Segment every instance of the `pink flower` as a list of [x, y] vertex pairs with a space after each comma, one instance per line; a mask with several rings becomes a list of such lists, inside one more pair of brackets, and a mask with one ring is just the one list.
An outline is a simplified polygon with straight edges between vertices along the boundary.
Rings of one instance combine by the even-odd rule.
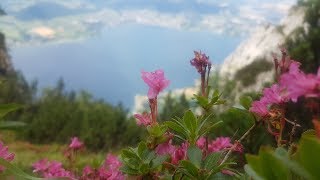
[[163, 155], [170, 154], [170, 155], [174, 153], [176, 149], [177, 148], [173, 145], [172, 144], [172, 140], [170, 140], [166, 142], [158, 145], [155, 150], [158, 155]]
[[[1, 140], [0, 143], [0, 157], [8, 161], [12, 161], [14, 159], [15, 155], [16, 154], [10, 153], [8, 151], [8, 146], [4, 146], [3, 142]], [[0, 172], [4, 171], [6, 169], [2, 166], [0, 166]]]
[[244, 149], [243, 145], [238, 142], [235, 142], [235, 146], [233, 150], [233, 151], [241, 153], [243, 153]]
[[287, 97], [285, 93], [285, 89], [277, 84], [273, 84], [270, 88], [265, 88], [263, 91], [263, 95], [259, 101], [255, 101], [252, 103], [252, 107], [248, 110], [251, 112], [253, 112], [261, 116], [265, 116], [268, 115], [268, 107], [273, 104], [279, 104], [287, 101], [288, 98]]
[[70, 142], [69, 148], [76, 150], [77, 150], [83, 147], [83, 143], [77, 138], [79, 137], [74, 137], [72, 138], [71, 139], [71, 144]]
[[264, 88], [263, 93], [263, 97], [260, 99], [263, 101], [267, 104], [278, 104], [286, 101], [282, 94], [281, 93], [281, 89], [278, 84], [275, 84], [273, 85], [269, 88]]
[[205, 73], [206, 71], [206, 67], [211, 68], [211, 62], [209, 61], [209, 57], [205, 55], [206, 54], [200, 52], [194, 51], [195, 58], [194, 58], [190, 61], [191, 65], [195, 67], [199, 73]]
[[184, 142], [180, 147], [176, 148], [171, 157], [171, 160], [172, 164], [178, 164], [180, 160], [183, 160], [187, 158], [187, 151], [189, 144], [186, 142]]
[[196, 144], [198, 148], [199, 147], [201, 149], [205, 148], [206, 144], [206, 138], [205, 137], [201, 137], [197, 140]]
[[235, 173], [227, 169], [222, 169], [221, 172], [222, 173], [226, 175], [233, 176], [235, 175]]
[[125, 178], [125, 177], [119, 169], [120, 168], [122, 164], [117, 157], [110, 154], [108, 154], [105, 161], [104, 165], [98, 170], [99, 172], [100, 179], [117, 180], [124, 180]]
[[264, 101], [260, 101], [262, 100], [258, 101], [254, 101], [251, 106], [249, 110], [249, 111], [257, 114], [261, 116], [265, 116], [268, 115], [268, 103]]
[[319, 91], [320, 83], [320, 68], [318, 69], [318, 73], [317, 75], [311, 74], [305, 74], [298, 69], [295, 65], [291, 65], [293, 66], [290, 66], [289, 72], [282, 75], [281, 74], [280, 80], [280, 84], [285, 90], [286, 88], [287, 97], [291, 99], [293, 102], [297, 102], [298, 97], [302, 96], [309, 97], [319, 97], [320, 95], [320, 89]]
[[48, 167], [48, 165], [49, 163], [47, 159], [44, 159], [40, 160], [32, 165], [33, 169], [34, 168], [33, 172], [40, 172], [45, 171]]
[[84, 177], [88, 177], [90, 175], [94, 173], [94, 171], [90, 166], [86, 165], [83, 169], [82, 173]]
[[118, 169], [120, 168], [122, 164], [119, 160], [117, 156], [113, 156], [112, 154], [108, 154], [106, 158], [104, 166], [108, 167], [110, 169]]
[[74, 175], [69, 171], [65, 170], [62, 166], [62, 163], [55, 161], [49, 162], [48, 160], [44, 159], [33, 164], [33, 168], [34, 168], [33, 172], [37, 172], [41, 173], [44, 178], [62, 178], [62, 177], [71, 179], [75, 179]]
[[134, 116], [136, 119], [137, 125], [141, 126], [142, 125], [147, 126], [151, 124], [150, 114], [149, 114], [145, 112], [142, 114], [134, 114]]
[[160, 69], [153, 72], [146, 72], [142, 71], [141, 74], [142, 74], [142, 78], [147, 85], [149, 86], [148, 97], [149, 99], [153, 99], [157, 97], [160, 92], [162, 91], [169, 85], [170, 81], [165, 78], [163, 70]]
[[211, 152], [215, 152], [223, 150], [227, 148], [233, 147], [232, 146], [232, 145], [230, 141], [231, 141], [229, 137], [219, 137], [215, 139], [215, 140], [208, 144], [208, 151]]
[[98, 170], [99, 179], [103, 180], [107, 180], [111, 175], [112, 174], [108, 174], [110, 173], [105, 169], [106, 168], [102, 166], [102, 168], [101, 166]]

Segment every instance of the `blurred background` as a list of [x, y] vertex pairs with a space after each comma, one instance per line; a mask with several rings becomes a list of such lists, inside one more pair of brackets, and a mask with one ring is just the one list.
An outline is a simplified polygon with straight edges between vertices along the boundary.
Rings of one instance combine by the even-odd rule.
[[[15, 150], [29, 155], [29, 162], [37, 158], [37, 153], [46, 152], [49, 146], [54, 146], [58, 153], [62, 144], [67, 144], [71, 136], [79, 136], [86, 144], [89, 152], [117, 151], [123, 147], [136, 144], [144, 135], [144, 130], [136, 125], [131, 114], [147, 110], [147, 99], [145, 95], [148, 89], [140, 77], [141, 70], [150, 71], [163, 69], [167, 78], [171, 81], [169, 88], [161, 95], [159, 116], [162, 121], [168, 120], [173, 116], [181, 116], [187, 108], [195, 108], [191, 97], [198, 92], [198, 74], [189, 61], [194, 57], [193, 50], [201, 51], [207, 54], [214, 65], [210, 85], [221, 90], [228, 101], [224, 107], [217, 109], [217, 117], [225, 121], [223, 128], [212, 136], [227, 135], [232, 136], [237, 130], [239, 136], [252, 122], [249, 117], [242, 117], [231, 111], [223, 111], [236, 104], [239, 97], [245, 94], [257, 98], [260, 90], [274, 81], [272, 53], [280, 54], [279, 47], [286, 47], [293, 58], [303, 62], [303, 69], [308, 72], [315, 72], [320, 62], [319, 0], [204, 0], [68, 0], [0, 0], [0, 72], [1, 76], [0, 103], [20, 103], [25, 107], [5, 118], [28, 124], [15, 133], [3, 131], [1, 137], [14, 145]], [[256, 152], [261, 143], [274, 143], [267, 133], [261, 132], [259, 138], [248, 140], [248, 152]], [[24, 166], [21, 155], [17, 161]]]

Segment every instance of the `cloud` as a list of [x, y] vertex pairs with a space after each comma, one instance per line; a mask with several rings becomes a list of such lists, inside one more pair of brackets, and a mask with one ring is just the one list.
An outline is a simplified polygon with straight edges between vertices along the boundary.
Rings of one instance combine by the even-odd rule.
[[211, 5], [225, 8], [226, 7], [230, 6], [230, 1], [228, 0], [195, 0], [196, 3], [200, 4], [209, 5], [209, 6]]
[[[162, 28], [189, 31], [204, 31], [216, 34], [246, 35], [260, 25], [270, 23], [277, 23], [287, 13], [289, 8], [295, 3], [295, 0], [285, 0], [281, 1], [271, 0], [267, 1], [251, 0], [241, 0], [231, 3], [230, 0], [223, 1], [219, 0], [195, 0], [194, 3], [211, 5], [220, 7], [220, 11], [209, 13], [205, 13], [194, 11], [165, 12], [158, 10], [145, 7], [146, 8], [133, 7], [135, 8], [120, 8], [104, 7], [96, 9], [95, 5], [86, 0], [72, 0], [68, 1], [60, 0], [47, 0], [53, 2], [58, 3], [69, 8], [78, 8], [87, 7], [95, 9], [95, 11], [85, 12], [51, 19], [47, 21], [22, 21], [12, 17], [13, 16], [0, 19], [0, 25], [5, 33], [11, 35], [8, 37], [14, 39], [14, 43], [30, 43], [39, 41], [43, 42], [44, 37], [50, 42], [61, 42], [86, 38], [100, 31], [105, 27], [112, 27], [124, 24], [134, 24], [159, 27]], [[37, 0], [24, 1], [19, 4], [20, 0], [4, 0], [6, 6], [12, 5], [11, 10], [15, 9], [17, 11], [23, 7], [29, 6], [37, 2], [41, 2], [46, 0]], [[167, 2], [174, 3], [178, 3], [185, 5], [186, 1], [180, 0], [167, 0]], [[42, 29], [44, 28], [55, 27], [59, 27], [60, 30], [54, 29]], [[25, 37], [33, 39], [26, 41]], [[33, 29], [41, 27], [40, 29]]]
[[43, 27], [36, 27], [31, 29], [31, 33], [37, 35], [41, 37], [41, 38], [52, 39], [54, 38], [56, 32], [52, 29], [51, 28], [42, 26]]

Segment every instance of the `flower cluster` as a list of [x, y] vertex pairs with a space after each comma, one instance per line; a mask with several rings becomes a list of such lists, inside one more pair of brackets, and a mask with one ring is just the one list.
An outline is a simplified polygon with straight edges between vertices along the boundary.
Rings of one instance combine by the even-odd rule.
[[272, 105], [285, 103], [289, 101], [297, 102], [297, 99], [302, 96], [307, 97], [320, 97], [320, 67], [317, 74], [318, 75], [310, 74], [306, 74], [299, 69], [300, 63], [296, 61], [292, 60], [284, 60], [277, 64], [275, 65], [278, 66], [283, 70], [281, 70], [282, 74], [280, 74], [278, 83], [273, 85], [269, 88], [265, 88], [263, 91], [263, 95], [259, 101], [254, 101], [250, 110], [250, 111], [255, 113], [263, 117], [269, 115], [269, 110]]
[[57, 161], [51, 161], [51, 162], [46, 159], [42, 159], [32, 165], [33, 169], [34, 168], [33, 172], [35, 172], [39, 173], [45, 178], [64, 178], [75, 179], [75, 177], [71, 172], [66, 170], [62, 167], [62, 163]]
[[[32, 165], [34, 173], [39, 173], [42, 177], [47, 178], [65, 178], [69, 179], [92, 180], [120, 180], [125, 179], [124, 175], [119, 170], [122, 164], [117, 157], [110, 154], [108, 154], [103, 164], [97, 169], [93, 168], [88, 165], [84, 167], [82, 171], [82, 175], [77, 175], [77, 173], [64, 169], [61, 162], [55, 161], [49, 161], [46, 159], [42, 159]], [[78, 137], [71, 138], [71, 142], [68, 147], [67, 152], [67, 157], [70, 162], [71, 163], [75, 163], [75, 159], [72, 158], [77, 154], [73, 153], [84, 147], [84, 143], [80, 141]], [[72, 168], [72, 164], [70, 165]]]
[[82, 172], [81, 180], [89, 180], [93, 179], [106, 180], [124, 180], [125, 178], [125, 176], [120, 172], [119, 168], [120, 168], [122, 164], [121, 163], [117, 157], [110, 154], [108, 154], [105, 161], [101, 167], [96, 170], [87, 165], [88, 166], [85, 166]]
[[[206, 88], [208, 87], [210, 71], [212, 66], [211, 61], [210, 61], [208, 56], [206, 56], [206, 54], [200, 52], [194, 51], [194, 53], [195, 57], [191, 60], [190, 61], [191, 65], [195, 67], [200, 74], [201, 76], [201, 92], [202, 96], [207, 96], [208, 94], [208, 92], [206, 92]], [[206, 74], [207, 72], [207, 76]]]
[[[3, 142], [0, 141], [0, 157], [10, 162], [11, 161], [14, 159], [15, 155], [15, 154], [8, 152], [8, 146], [4, 146]], [[0, 166], [0, 172], [4, 171], [6, 169], [2, 166]]]
[[141, 76], [143, 80], [149, 87], [148, 94], [150, 110], [151, 110], [151, 114], [146, 113], [146, 112], [142, 114], [135, 114], [134, 116], [137, 120], [137, 124], [140, 125], [148, 126], [149, 125], [153, 125], [157, 123], [157, 113], [158, 115], [157, 98], [158, 94], [162, 91], [169, 85], [170, 81], [164, 77], [164, 71], [160, 69], [157, 70], [153, 72], [147, 72], [143, 71], [141, 72]]
[[141, 72], [143, 81], [149, 86], [148, 97], [150, 99], [155, 99], [161, 91], [162, 91], [169, 85], [170, 81], [165, 78], [164, 75], [164, 71], [160, 69], [157, 70], [153, 72], [147, 72], [143, 71]]
[[[189, 146], [190, 146], [188, 142], [185, 142], [180, 145], [174, 145], [172, 144], [172, 140], [170, 140], [166, 142], [158, 145], [156, 149], [156, 153], [159, 155], [170, 155], [172, 164], [179, 164], [179, 161], [184, 160], [187, 158], [187, 150]], [[207, 138], [203, 137], [201, 137], [197, 140], [196, 145], [204, 152], [211, 153], [226, 150], [228, 150], [233, 147], [233, 143], [232, 145], [231, 140], [229, 137], [218, 137], [214, 140], [207, 142]], [[236, 144], [235, 149], [234, 147], [233, 151], [242, 153], [243, 152], [243, 148], [241, 144]]]
[[151, 116], [152, 115], [146, 112], [142, 113], [144, 114], [135, 114], [134, 116], [136, 119], [137, 125], [142, 126], [140, 125], [147, 126], [151, 124], [151, 120], [150, 118]]
[[194, 53], [195, 57], [191, 60], [190, 61], [191, 65], [195, 67], [200, 74], [206, 73], [206, 71], [207, 67], [210, 72], [211, 67], [211, 63], [209, 59], [209, 56], [205, 56], [207, 55], [203, 53], [200, 52], [202, 51], [197, 52], [199, 51], [194, 51]]
[[78, 137], [72, 137], [71, 139], [71, 143], [69, 144], [69, 148], [74, 150], [78, 150], [82, 148], [84, 146], [83, 142], [80, 141]]
[[[231, 140], [229, 137], [218, 137], [214, 140], [207, 142], [207, 138], [203, 137], [199, 138], [196, 144], [200, 149], [205, 150], [205, 148], [209, 148], [207, 149], [209, 153], [216, 152], [229, 149], [233, 147], [233, 143], [232, 145]], [[233, 150], [234, 151], [242, 153], [243, 152], [243, 148], [241, 144], [237, 144]], [[205, 146], [207, 145], [208, 147]]]
[[[274, 84], [269, 88], [265, 88], [263, 91], [263, 95], [258, 101], [254, 101], [251, 106], [250, 111], [256, 114], [261, 117], [268, 126], [268, 131], [273, 135], [274, 135], [278, 143], [278, 146], [286, 142], [287, 141], [282, 139], [284, 129], [287, 123], [292, 124], [292, 132], [294, 132], [296, 127], [301, 127], [300, 125], [287, 119], [285, 113], [286, 115], [286, 106], [289, 101], [296, 103], [300, 97], [309, 98], [320, 98], [320, 67], [318, 70], [317, 74], [306, 74], [300, 70], [300, 63], [291, 59], [287, 57], [286, 51], [282, 49], [282, 60], [278, 61], [275, 57], [275, 65], [276, 75], [278, 82]], [[318, 121], [313, 120], [313, 122], [317, 130]], [[316, 107], [316, 108], [318, 112], [319, 107]], [[290, 139], [292, 140], [292, 134]]]

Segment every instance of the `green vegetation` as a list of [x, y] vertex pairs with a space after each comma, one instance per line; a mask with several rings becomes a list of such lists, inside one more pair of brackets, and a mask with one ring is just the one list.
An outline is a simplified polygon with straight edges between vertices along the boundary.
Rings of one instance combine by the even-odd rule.
[[173, 117], [182, 117], [184, 113], [185, 110], [190, 108], [190, 103], [187, 99], [184, 93], [180, 96], [179, 97], [175, 97], [169, 92], [164, 98], [164, 104], [160, 112], [160, 121], [165, 121], [169, 120]]
[[304, 133], [298, 145], [297, 149], [291, 149], [287, 150], [281, 147], [274, 149], [265, 147], [261, 148], [258, 155], [246, 155], [246, 159], [248, 160], [248, 164], [245, 167], [245, 171], [254, 179], [271, 179], [275, 180], [292, 179], [320, 179], [320, 174], [318, 168], [320, 157], [319, 153], [320, 147], [320, 143], [319, 138], [315, 136], [314, 132], [309, 131], [309, 132]]
[[262, 58], [262, 59], [255, 60], [250, 64], [246, 66], [239, 70], [235, 73], [234, 80], [240, 81], [243, 86], [246, 87], [252, 85], [256, 83], [256, 79], [258, 75], [264, 72], [268, 71], [272, 69], [273, 65], [272, 63]]
[[307, 1], [299, 0], [298, 5], [303, 7], [306, 9], [305, 20], [306, 25], [307, 23], [307, 28], [301, 27], [296, 29], [286, 40], [286, 46], [292, 58], [296, 60], [301, 62], [302, 69], [306, 72], [313, 73], [317, 71], [320, 64], [320, 27], [319, 23], [320, 15], [319, 9], [320, 9], [320, 0], [309, 0]]
[[133, 145], [138, 142], [144, 133], [141, 128], [136, 126], [135, 121], [131, 118], [127, 118], [128, 112], [122, 105], [114, 106], [102, 100], [94, 99], [90, 93], [84, 91], [80, 92], [66, 91], [64, 87], [64, 83], [62, 79], [58, 81], [56, 87], [44, 89], [40, 95], [37, 91], [37, 82], [35, 81], [28, 83], [25, 79], [23, 75], [12, 67], [5, 43], [5, 38], [3, 34], [0, 34], [0, 80], [1, 84], [0, 95], [0, 104], [13, 103], [21, 104], [24, 108], [14, 113], [10, 113], [5, 119], [7, 121], [24, 122], [28, 125], [19, 133], [19, 137], [33, 143], [58, 143], [63, 144], [67, 143], [70, 137], [77, 136], [84, 140], [85, 144], [93, 151], [102, 150], [118, 149], [124, 146]]
[[85, 144], [93, 150], [107, 150], [120, 148], [123, 146], [132, 145], [136, 143], [142, 135], [142, 132], [139, 127], [135, 126], [135, 120], [126, 118], [127, 112], [121, 105], [113, 106], [101, 100], [95, 100], [89, 93], [85, 92], [76, 93], [74, 92], [68, 92], [64, 90], [64, 84], [62, 80], [60, 80], [55, 88], [51, 89], [46, 89], [39, 98], [33, 104], [26, 107], [19, 117], [20, 120], [28, 124], [21, 136], [34, 143], [48, 143], [52, 142], [67, 143], [68, 139], [73, 136], [77, 136], [83, 140], [84, 140]]

